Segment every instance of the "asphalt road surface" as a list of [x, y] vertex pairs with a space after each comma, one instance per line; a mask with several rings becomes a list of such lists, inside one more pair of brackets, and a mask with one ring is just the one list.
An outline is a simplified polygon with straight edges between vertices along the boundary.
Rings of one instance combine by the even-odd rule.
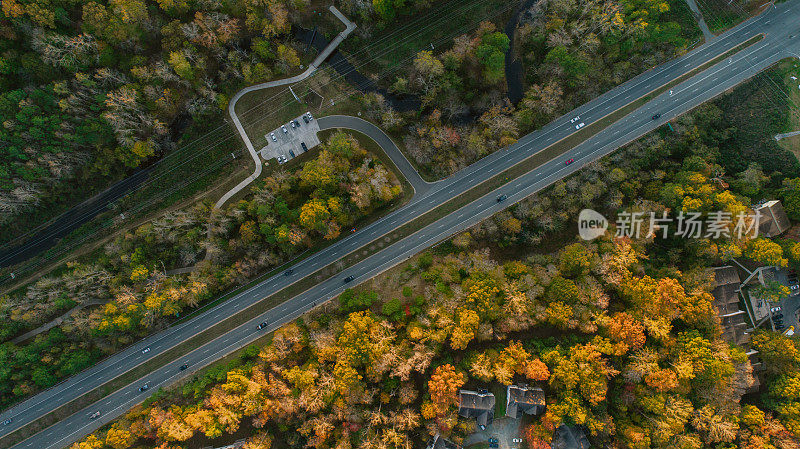
[[[277, 275], [224, 302], [187, 322], [150, 337], [50, 389], [35, 396], [0, 415], [0, 421], [13, 416], [13, 422], [0, 430], [6, 434], [176, 345], [200, 331], [332, 263], [439, 205], [575, 132], [570, 119], [578, 115], [588, 125], [760, 33], [767, 33], [763, 40], [706, 70], [651, 101], [573, 149], [435, 222], [250, 321], [85, 408], [13, 447], [43, 449], [64, 447], [112, 420], [146, 398], [151, 392], [138, 392], [137, 388], [146, 382], [153, 389], [170, 383], [251, 342], [260, 336], [301, 315], [323, 301], [405, 260], [414, 254], [454, 233], [464, 229], [564, 177], [743, 81], [782, 58], [800, 54], [800, 0], [791, 0], [739, 26], [679, 58], [655, 68], [567, 114], [538, 131], [525, 136], [512, 146], [492, 154], [446, 179], [433, 184], [425, 193], [416, 195], [409, 204], [297, 264], [291, 276]], [[255, 326], [264, 320], [269, 323], [267, 329], [258, 331]], [[92, 421], [88, 416], [97, 411], [101, 411], [101, 417]], [[509, 199], [499, 204], [496, 198], [504, 193]], [[345, 285], [343, 278], [353, 275], [354, 282]], [[180, 371], [182, 363], [189, 363], [190, 370]], [[564, 165], [568, 158], [574, 158], [574, 164]], [[662, 115], [657, 121], [650, 118], [657, 113]], [[145, 347], [151, 348], [147, 354], [141, 352]]]
[[318, 124], [321, 130], [340, 128], [354, 130], [366, 135], [375, 141], [384, 151], [412, 186], [417, 196], [426, 193], [434, 184], [426, 181], [422, 178], [410, 162], [387, 134], [375, 125], [365, 120], [355, 117], [349, 116], [333, 115], [318, 118]]

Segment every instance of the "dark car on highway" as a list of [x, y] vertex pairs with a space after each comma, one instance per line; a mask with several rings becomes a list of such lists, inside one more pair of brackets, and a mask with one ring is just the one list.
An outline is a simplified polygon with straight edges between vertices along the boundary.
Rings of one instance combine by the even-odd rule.
[[180, 366], [179, 370], [182, 371], [187, 369], [189, 364], [185, 363], [184, 364]]
[[9, 418], [3, 421], [3, 425], [8, 425], [12, 422], [12, 418]]
[[147, 384], [145, 384], [138, 388], [139, 393], [145, 391], [149, 389], [149, 385]]
[[256, 329], [261, 330], [267, 327], [267, 322], [263, 322], [256, 327], [258, 328]]
[[348, 283], [355, 279], [356, 278], [352, 275], [345, 277], [343, 282]]
[[507, 199], [507, 195], [503, 194], [503, 195], [498, 196], [496, 200], [499, 203], [505, 201]]
[[294, 270], [293, 269], [289, 269], [284, 272], [285, 277], [286, 276], [289, 276], [293, 274], [294, 272]]
[[662, 114], [658, 113], [656, 115], [655, 113], [652, 117], [651, 116], [652, 120], [656, 120], [660, 118]]

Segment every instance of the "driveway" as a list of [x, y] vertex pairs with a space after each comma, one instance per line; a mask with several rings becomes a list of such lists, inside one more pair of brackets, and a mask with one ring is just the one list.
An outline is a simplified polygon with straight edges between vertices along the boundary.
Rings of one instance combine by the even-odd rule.
[[463, 442], [464, 447], [479, 443], [486, 443], [490, 437], [498, 438], [498, 449], [519, 449], [520, 443], [512, 443], [512, 438], [521, 438], [520, 420], [507, 417], [503, 417], [494, 420], [493, 423], [486, 427], [485, 431], [478, 430], [476, 425], [476, 432], [466, 437]]
[[405, 156], [388, 135], [375, 125], [358, 117], [338, 115], [324, 116], [318, 119], [320, 130], [333, 129], [337, 128], [354, 130], [366, 135], [375, 141], [387, 155], [406, 179], [412, 186], [416, 194], [423, 194], [430, 188], [432, 184], [424, 180]]

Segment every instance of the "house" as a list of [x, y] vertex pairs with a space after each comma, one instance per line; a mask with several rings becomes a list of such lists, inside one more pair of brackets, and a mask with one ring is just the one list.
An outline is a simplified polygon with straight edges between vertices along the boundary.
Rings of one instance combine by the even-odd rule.
[[[736, 268], [732, 266], [724, 266], [711, 269], [714, 276], [714, 286], [711, 292], [714, 299], [713, 303], [718, 313], [723, 329], [722, 338], [729, 343], [740, 347], [749, 358], [754, 369], [760, 369], [758, 354], [750, 345], [750, 336], [753, 324], [759, 316], [769, 313], [769, 303], [755, 295], [756, 290], [750, 288], [750, 284], [762, 285], [773, 276], [772, 267], [761, 267], [754, 272], [750, 272], [743, 268], [749, 273], [746, 279], [742, 281]], [[756, 376], [752, 383], [746, 387], [748, 392], [754, 392], [758, 390], [760, 384]], [[746, 311], [740, 310], [740, 292], [745, 301], [749, 301], [750, 307], [745, 306]]]
[[425, 449], [460, 449], [462, 447], [446, 439], [437, 433], [434, 437], [430, 439]]
[[538, 415], [544, 412], [545, 404], [545, 396], [543, 390], [537, 387], [511, 385], [507, 387], [507, 393], [506, 416], [517, 419], [521, 418], [523, 413], [530, 415]]
[[584, 432], [579, 427], [562, 424], [556, 430], [551, 445], [551, 449], [589, 449], [591, 446]]
[[759, 235], [772, 238], [777, 236], [788, 230], [791, 224], [785, 212], [781, 202], [778, 200], [773, 200], [765, 202], [761, 205], [754, 208], [755, 213], [760, 214], [759, 227]]
[[465, 418], [475, 418], [478, 426], [486, 426], [492, 421], [494, 414], [495, 399], [494, 395], [486, 390], [475, 391], [465, 390], [459, 390], [459, 407], [458, 414]]
[[749, 326], [746, 319], [746, 313], [739, 308], [739, 291], [741, 282], [737, 269], [732, 266], [723, 266], [712, 269], [714, 276], [714, 287], [712, 291], [714, 302], [724, 330], [723, 337], [727, 342], [739, 346], [746, 345], [749, 341], [749, 334], [744, 333]]

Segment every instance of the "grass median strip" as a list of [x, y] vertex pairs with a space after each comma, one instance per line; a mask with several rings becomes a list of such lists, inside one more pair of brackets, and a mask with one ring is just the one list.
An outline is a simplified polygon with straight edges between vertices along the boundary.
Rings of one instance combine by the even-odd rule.
[[[366, 258], [485, 195], [493, 190], [549, 161], [593, 136], [659, 95], [734, 54], [762, 40], [764, 36], [758, 35], [637, 99], [577, 132], [532, 155], [505, 171], [477, 185], [469, 190], [392, 231], [349, 253], [344, 258], [325, 267], [237, 313], [123, 374], [31, 423], [0, 439], [0, 446], [8, 447], [51, 425], [145, 375], [181, 357], [293, 297], [307, 290], [322, 281]], [[280, 268], [271, 271], [242, 287], [216, 300], [211, 304], [217, 304], [245, 290], [278, 272]]]

